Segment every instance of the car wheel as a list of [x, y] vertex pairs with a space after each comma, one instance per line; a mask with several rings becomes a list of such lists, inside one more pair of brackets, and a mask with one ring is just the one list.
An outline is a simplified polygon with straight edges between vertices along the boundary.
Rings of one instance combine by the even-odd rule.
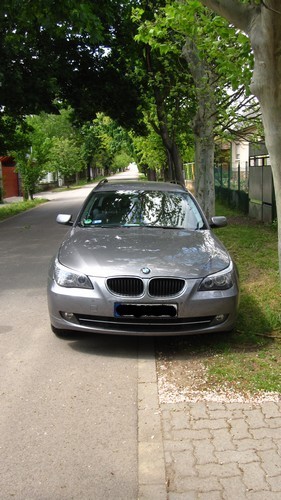
[[54, 327], [51, 323], [51, 328], [53, 332], [57, 337], [62, 338], [70, 338], [73, 333], [73, 332], [67, 330], [61, 329]]

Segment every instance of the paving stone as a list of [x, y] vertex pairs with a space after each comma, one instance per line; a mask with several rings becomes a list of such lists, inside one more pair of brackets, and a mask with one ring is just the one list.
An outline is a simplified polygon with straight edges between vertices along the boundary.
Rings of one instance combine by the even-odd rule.
[[164, 454], [164, 458], [166, 466], [167, 467], [169, 467], [172, 463], [173, 465], [173, 456], [171, 452], [169, 451], [165, 451]]
[[189, 451], [193, 452], [193, 443], [191, 439], [183, 439], [179, 440], [169, 439], [165, 439], [164, 442], [164, 449], [168, 451]]
[[201, 419], [193, 422], [192, 427], [194, 429], [200, 429], [198, 430], [205, 429], [219, 429], [228, 428], [229, 426], [226, 420], [227, 419], [220, 418], [222, 419]]
[[[196, 496], [197, 500], [220, 500], [222, 499], [222, 495], [221, 492], [217, 491], [212, 491], [214, 492], [199, 493], [197, 497]], [[237, 500], [237, 498], [235, 499]], [[187, 500], [189, 500], [188, 498]]]
[[149, 443], [139, 442], [139, 485], [157, 485], [165, 483], [165, 479], [163, 463], [163, 456], [162, 452], [161, 447], [158, 443]]
[[278, 493], [268, 491], [268, 492], [261, 491], [259, 492], [247, 492], [245, 497], [246, 499], [247, 500], [280, 500], [280, 492]]
[[245, 498], [246, 493], [246, 489], [245, 485], [242, 480], [241, 476], [236, 476], [234, 477], [223, 478], [219, 480], [222, 485], [223, 487], [223, 499], [228, 500], [244, 500]]
[[204, 418], [208, 418], [208, 416], [207, 407], [205, 402], [200, 402], [200, 401], [197, 403], [195, 403], [190, 406], [190, 414], [191, 418], [196, 419]]
[[261, 407], [262, 411], [265, 416], [265, 418], [271, 418], [280, 417], [281, 413], [281, 409], [280, 404], [273, 402], [265, 402]]
[[158, 395], [156, 391], [155, 390], [155, 383], [151, 383], [145, 382], [147, 383], [139, 383], [138, 388], [138, 399], [139, 409], [146, 410], [150, 411], [151, 408], [157, 408], [158, 406]]
[[160, 440], [161, 436], [161, 432], [160, 418], [159, 413], [156, 412], [143, 410], [139, 409], [138, 416], [138, 439], [141, 441]]
[[215, 455], [219, 463], [228, 463], [235, 462], [240, 464], [243, 463], [259, 462], [259, 458], [254, 450], [237, 451], [231, 450], [232, 451], [228, 450], [227, 451], [215, 452]]
[[172, 426], [170, 421], [166, 420], [162, 420], [162, 431], [164, 435], [169, 435], [169, 434], [172, 430]]
[[277, 451], [281, 457], [281, 437], [280, 439], [276, 439], [275, 438], [274, 443], [276, 446]]
[[[168, 493], [168, 500], [198, 500], [198, 495], [196, 491], [193, 492], [189, 491], [188, 493], [184, 492], [183, 493], [171, 492]], [[151, 498], [150, 500], [152, 500]]]
[[270, 489], [274, 492], [279, 492], [280, 494], [280, 499], [281, 497], [281, 470], [280, 473], [278, 476], [268, 477], [266, 478], [268, 485], [269, 483]]
[[186, 497], [188, 500], [188, 493], [196, 491], [199, 497], [199, 493], [215, 492], [213, 491], [218, 492], [222, 491], [222, 486], [219, 482], [218, 478], [214, 477], [209, 477], [205, 478], [193, 476], [187, 477], [175, 477], [174, 482], [175, 490], [181, 492], [185, 491], [187, 496]]
[[214, 419], [218, 419], [222, 418], [226, 420], [230, 420], [238, 418], [243, 418], [243, 413], [242, 409], [238, 410], [234, 410], [222, 408], [221, 409], [209, 410], [209, 418]]
[[177, 440], [186, 439], [196, 440], [196, 439], [200, 440], [209, 439], [211, 438], [211, 435], [209, 429], [198, 429], [200, 430], [192, 429], [187, 429], [183, 430], [176, 430], [172, 431], [171, 436], [172, 434], [173, 439]]
[[246, 423], [244, 419], [235, 419], [237, 420], [232, 420], [229, 422], [230, 426], [230, 435], [235, 439], [240, 439], [249, 438], [252, 436], [249, 432], [249, 427], [247, 423]]
[[194, 450], [194, 455], [197, 464], [206, 464], [212, 462], [216, 462], [216, 459], [214, 453], [215, 449], [213, 444], [210, 441], [206, 440], [203, 441], [197, 440], [193, 442]]
[[203, 465], [196, 465], [196, 470], [201, 478], [212, 477], [220, 478], [227, 477], [234, 477], [240, 475], [240, 471], [236, 463], [223, 463], [225, 464], [217, 463], [210, 463]]
[[173, 462], [170, 464], [171, 470], [174, 470], [175, 475], [182, 476], [180, 477], [191, 476], [196, 475], [195, 466], [195, 459], [192, 452], [186, 451], [183, 452], [173, 452], [172, 455]]
[[276, 439], [280, 439], [280, 429], [273, 428], [273, 429], [266, 427], [268, 428], [264, 428], [252, 429], [251, 432], [253, 438], [256, 439], [270, 438], [275, 440]]
[[277, 448], [276, 443], [270, 438], [264, 437], [266, 438], [258, 439], [233, 439], [233, 443], [236, 448], [238, 451], [251, 450], [276, 450]]
[[266, 427], [264, 416], [260, 408], [258, 409], [254, 409], [248, 410], [244, 412], [248, 424], [251, 428], [251, 429], [263, 427]]
[[159, 484], [157, 485], [141, 485], [139, 488], [138, 496], [138, 500], [163, 500], [167, 499], [166, 485]]
[[214, 446], [214, 448], [218, 451], [230, 450], [234, 450], [235, 446], [229, 431], [229, 429], [217, 429], [211, 431], [212, 435], [212, 442]]
[[268, 476], [280, 476], [281, 472], [281, 458], [279, 454], [275, 451], [273, 450], [269, 450], [271, 451], [259, 451], [258, 454], [261, 460], [262, 464], [262, 466]]
[[184, 412], [180, 411], [182, 412], [175, 413], [172, 415], [171, 420], [171, 425], [173, 429], [177, 429], [177, 430], [189, 428], [190, 426], [190, 417], [189, 413], [187, 416]]
[[268, 482], [267, 484], [264, 471], [262, 468], [260, 463], [256, 462], [255, 463], [245, 464], [240, 464], [240, 468], [243, 472], [242, 478], [247, 490], [256, 491], [265, 491], [269, 490]]
[[272, 428], [281, 428], [281, 416], [279, 417], [273, 417], [269, 419], [266, 418], [265, 420], [266, 424], [267, 427]]

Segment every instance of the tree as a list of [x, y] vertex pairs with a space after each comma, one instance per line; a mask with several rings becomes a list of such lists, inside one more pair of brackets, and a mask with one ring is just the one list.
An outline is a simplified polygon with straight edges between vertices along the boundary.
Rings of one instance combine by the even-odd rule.
[[200, 0], [202, 4], [212, 9], [218, 14], [224, 17], [249, 37], [254, 55], [254, 69], [251, 90], [260, 102], [264, 128], [266, 145], [270, 156], [275, 192], [278, 223], [278, 242], [279, 270], [281, 275], [281, 162], [281, 57], [281, 8], [279, 0], [255, 0], [245, 2], [241, 0]]
[[43, 171], [41, 166], [36, 159], [32, 153], [25, 156], [22, 151], [18, 152], [15, 152], [14, 156], [16, 160], [17, 170], [20, 174], [22, 184], [23, 196], [25, 200], [29, 199], [33, 199], [33, 194], [34, 196], [36, 186], [43, 177], [45, 172]]
[[90, 122], [83, 125], [81, 132], [83, 140], [82, 153], [88, 167], [88, 177], [90, 181], [90, 170], [93, 169], [94, 177], [103, 172], [108, 175], [110, 171], [114, 171], [120, 168], [125, 168], [133, 159], [133, 144], [131, 139], [129, 133], [114, 120], [102, 113], [97, 113], [96, 118]]
[[133, 139], [136, 156], [137, 163], [140, 170], [142, 172], [146, 175], [149, 180], [156, 180], [163, 177], [163, 171], [167, 160], [161, 139], [159, 134], [154, 131], [148, 122], [147, 127], [147, 134], [142, 136], [133, 134]]
[[[183, 150], [181, 150], [179, 136], [186, 129], [186, 138], [190, 138], [190, 129], [186, 117], [188, 113], [189, 105], [187, 98], [191, 87], [189, 75], [182, 71], [179, 48], [172, 41], [172, 50], [163, 50], [162, 40], [166, 37], [166, 44], [171, 43], [165, 31], [157, 25], [157, 13], [161, 13], [163, 2], [157, 2], [157, 6], [151, 5], [136, 9], [134, 13], [134, 19], [139, 24], [138, 33], [136, 39], [143, 49], [143, 57], [137, 63], [137, 76], [142, 98], [142, 108], [145, 119], [143, 123], [148, 123], [161, 138], [166, 155], [166, 162], [168, 166], [166, 170], [166, 179], [175, 180], [184, 184]], [[158, 37], [161, 40], [159, 44]]]
[[35, 187], [38, 182], [44, 175], [44, 171], [34, 152], [32, 149], [31, 134], [33, 129], [24, 122], [18, 125], [14, 134], [15, 140], [15, 144], [17, 145], [17, 149], [13, 151], [13, 149], [10, 153], [16, 162], [17, 170], [20, 174], [24, 199], [27, 200], [28, 198], [32, 199], [35, 192]]
[[125, 0], [121, 3], [116, 0], [105, 0], [101, 2], [69, 0], [63, 0], [59, 2], [35, 0], [2, 0], [0, 7], [0, 56], [1, 66], [0, 75], [1, 79], [0, 92], [0, 137], [1, 135], [1, 122], [6, 115], [20, 117], [30, 114], [38, 114], [42, 111], [57, 113], [56, 98], [65, 103], [69, 103], [76, 112], [76, 117], [84, 120], [92, 120], [97, 112], [103, 111], [119, 119], [120, 123], [135, 124], [138, 105], [138, 92], [126, 76], [126, 70], [123, 59], [116, 60], [116, 47], [123, 38], [123, 48], [128, 41], [131, 5], [131, 0]]
[[[205, 8], [197, 2], [184, 3], [180, 1], [173, 1], [157, 11], [154, 20], [147, 22], [142, 30], [144, 40], [152, 47], [153, 53], [157, 50], [165, 57], [174, 73], [181, 73], [178, 77], [179, 94], [181, 98], [182, 105], [176, 109], [178, 116], [186, 107], [186, 103], [192, 101], [192, 105], [188, 106], [189, 113], [185, 113], [185, 121], [192, 127], [195, 147], [195, 189], [197, 197], [208, 218], [215, 214], [214, 153], [215, 146], [214, 137], [222, 133], [223, 126], [229, 125], [230, 105], [238, 96], [240, 105], [244, 87], [250, 82], [251, 60], [249, 56], [249, 45], [246, 37], [239, 33], [234, 29], [229, 29], [228, 23]], [[188, 84], [184, 85], [183, 73], [190, 75]], [[179, 59], [182, 55], [181, 65], [176, 65], [174, 60]], [[240, 120], [245, 117], [240, 113]], [[248, 100], [244, 100], [245, 107]], [[173, 102], [169, 100], [170, 107]], [[239, 66], [235, 63], [239, 60]], [[185, 66], [183, 59], [187, 62]], [[242, 67], [243, 71], [238, 69]]]
[[[10, 149], [10, 154], [15, 158], [18, 171], [20, 174], [23, 190], [24, 198], [32, 198], [39, 181], [43, 179], [49, 169], [57, 173], [54, 157], [59, 164], [60, 160], [58, 155], [61, 153], [63, 157], [68, 152], [69, 155], [76, 156], [74, 163], [69, 157], [68, 167], [64, 166], [64, 161], [62, 158], [62, 167], [66, 176], [70, 172], [73, 174], [81, 170], [85, 164], [82, 157], [81, 148], [82, 139], [79, 130], [73, 126], [72, 120], [73, 110], [69, 107], [66, 109], [61, 109], [59, 114], [48, 114], [43, 112], [38, 115], [29, 116], [17, 125], [13, 145], [15, 149]], [[58, 144], [61, 142], [63, 144], [60, 151]]]
[[80, 171], [86, 166], [83, 160], [81, 152], [81, 148], [73, 139], [56, 137], [52, 139], [50, 151], [48, 157], [48, 161], [46, 165], [47, 169], [54, 172], [59, 176], [63, 177], [65, 184], [69, 187], [70, 182], [72, 176], [76, 174]]

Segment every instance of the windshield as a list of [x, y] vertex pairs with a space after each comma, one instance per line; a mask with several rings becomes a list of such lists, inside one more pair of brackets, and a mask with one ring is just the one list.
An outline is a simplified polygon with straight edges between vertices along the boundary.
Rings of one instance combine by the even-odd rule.
[[84, 209], [79, 219], [80, 225], [84, 227], [137, 226], [159, 227], [185, 229], [202, 229], [204, 226], [204, 222], [200, 213], [192, 198], [187, 193], [155, 191], [123, 191], [112, 191], [94, 192]]

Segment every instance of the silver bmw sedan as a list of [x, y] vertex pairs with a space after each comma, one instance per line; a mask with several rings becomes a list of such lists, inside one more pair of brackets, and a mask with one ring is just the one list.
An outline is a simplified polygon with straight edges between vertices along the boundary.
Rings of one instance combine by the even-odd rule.
[[228, 252], [210, 228], [227, 225], [225, 217], [214, 217], [208, 222], [194, 196], [182, 186], [174, 183], [130, 181], [109, 181], [105, 179], [95, 187], [85, 201], [76, 219], [69, 214], [59, 214], [56, 222], [72, 226], [50, 265], [48, 280], [48, 304], [52, 330], [58, 335], [73, 331], [129, 335], [182, 335], [213, 332], [227, 332], [234, 328], [239, 299], [239, 286], [237, 269]]

